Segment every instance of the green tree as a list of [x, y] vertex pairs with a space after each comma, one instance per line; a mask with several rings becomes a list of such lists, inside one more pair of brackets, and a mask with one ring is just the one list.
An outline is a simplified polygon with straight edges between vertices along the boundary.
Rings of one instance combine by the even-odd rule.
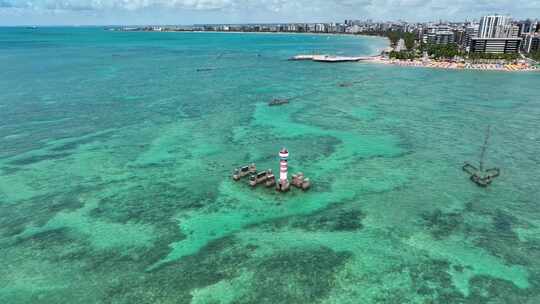
[[409, 50], [413, 50], [415, 45], [415, 38], [416, 38], [414, 33], [405, 33], [403, 39], [404, 37], [405, 47]]
[[392, 51], [391, 53], [390, 51], [389, 57], [393, 59], [408, 60], [413, 60], [418, 57], [415, 51], [399, 51], [401, 52]]
[[535, 52], [534, 52], [530, 54], [530, 57], [535, 60], [538, 61], [540, 61], [540, 50]]
[[441, 45], [433, 44], [429, 44], [425, 46], [425, 50], [427, 51], [429, 55], [434, 57], [436, 59], [447, 59], [452, 58], [461, 54], [456, 44], [451, 44]]
[[388, 31], [387, 33], [387, 37], [388, 37], [390, 41], [392, 46], [396, 46], [398, 42], [401, 38], [401, 36], [399, 32], [395, 31]]

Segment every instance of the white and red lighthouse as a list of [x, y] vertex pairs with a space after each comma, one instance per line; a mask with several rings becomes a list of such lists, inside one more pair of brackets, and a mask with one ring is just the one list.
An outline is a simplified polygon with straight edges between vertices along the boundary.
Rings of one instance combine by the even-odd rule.
[[279, 182], [277, 186], [279, 190], [283, 191], [287, 191], [289, 189], [288, 172], [288, 159], [289, 153], [287, 149], [283, 147], [279, 153], [280, 161], [280, 178]]
[[284, 181], [288, 180], [288, 159], [289, 153], [287, 149], [285, 148], [284, 148], [279, 152], [280, 162], [280, 181]]

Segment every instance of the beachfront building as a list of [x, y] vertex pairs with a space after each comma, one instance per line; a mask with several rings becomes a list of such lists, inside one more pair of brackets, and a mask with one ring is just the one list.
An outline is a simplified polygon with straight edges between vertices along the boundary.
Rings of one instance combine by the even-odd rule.
[[465, 35], [463, 41], [463, 48], [469, 50], [471, 43], [471, 39], [478, 36], [479, 28], [479, 24], [471, 24], [465, 28]]
[[455, 42], [455, 35], [453, 27], [447, 24], [442, 24], [432, 25], [432, 24], [425, 27], [419, 26], [420, 30], [424, 32], [422, 36], [422, 42], [425, 43], [430, 44], [445, 45], [450, 44]]
[[540, 51], [540, 33], [536, 33], [534, 34], [528, 34], [524, 37], [523, 46], [523, 51], [526, 53], [536, 52]]
[[477, 35], [473, 36], [475, 32], [474, 27], [468, 27], [466, 30], [466, 48], [469, 52], [476, 53], [512, 54], [518, 53], [522, 40], [519, 36], [520, 26], [512, 24], [511, 17], [499, 15], [482, 16], [478, 29]]
[[519, 37], [519, 31], [520, 29], [518, 25], [512, 25], [509, 30], [508, 35], [508, 37], [513, 38]]
[[354, 24], [356, 25], [349, 26], [346, 30], [347, 33], [351, 33], [353, 34], [360, 33], [362, 31], [362, 27], [358, 25]]
[[465, 36], [465, 29], [463, 28], [460, 28], [453, 30], [454, 38], [454, 42], [459, 46], [463, 45], [464, 44]]
[[327, 28], [326, 24], [320, 23], [319, 23], [315, 25], [315, 32], [324, 33], [322, 32], [327, 32]]
[[540, 24], [537, 20], [533, 20], [527, 19], [529, 20], [522, 21], [518, 23], [519, 31], [519, 35], [523, 37], [524, 36], [535, 33], [538, 29], [540, 25]]
[[480, 38], [496, 38], [511, 37], [511, 30], [512, 26], [511, 22], [511, 18], [507, 16], [497, 15], [492, 15], [490, 16], [483, 16], [480, 22], [478, 36]]
[[472, 37], [470, 44], [470, 52], [475, 53], [487, 53], [504, 54], [508, 54], [517, 53], [519, 49], [521, 41], [521, 38], [488, 38]]
[[450, 31], [436, 31], [438, 32], [428, 34], [427, 37], [427, 41], [429, 44], [446, 45], [452, 43], [454, 43], [454, 32]]
[[298, 25], [296, 24], [288, 24], [287, 27], [287, 31], [290, 32], [294, 32], [298, 31]]

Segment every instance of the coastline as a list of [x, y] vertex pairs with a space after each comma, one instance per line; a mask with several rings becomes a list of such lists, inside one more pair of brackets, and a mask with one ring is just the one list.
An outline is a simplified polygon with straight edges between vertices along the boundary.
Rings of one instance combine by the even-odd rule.
[[233, 34], [252, 34], [285, 35], [297, 35], [320, 36], [331, 36], [352, 37], [356, 37], [367, 38], [375, 40], [378, 39], [385, 40], [387, 46], [383, 47], [374, 47], [374, 53], [366, 56], [375, 56], [380, 55], [382, 51], [390, 46], [390, 42], [389, 38], [385, 36], [369, 35], [362, 34], [342, 33], [329, 33], [307, 32], [261, 32], [239, 31], [179, 31], [172, 30], [150, 31], [144, 31], [140, 30], [136, 31], [124, 31], [120, 30], [120, 32], [145, 32], [168, 33], [210, 33]]
[[164, 30], [158, 31], [141, 31], [143, 30], [135, 31], [126, 31], [118, 30], [121, 32], [145, 32], [168, 33], [172, 32], [179, 33], [221, 33], [226, 34], [230, 33], [241, 34], [268, 34], [291, 35], [306, 35], [323, 36], [327, 35], [328, 36], [354, 36], [376, 38], [381, 38], [385, 39], [389, 41], [389, 40], [386, 36], [368, 35], [363, 34], [341, 33], [333, 33], [311, 32], [266, 32], [244, 31], [198, 31], [194, 30], [186, 31]]
[[[292, 35], [335, 36], [342, 36], [346, 37], [351, 36], [356, 36], [364, 38], [382, 39], [386, 40], [387, 45], [384, 47], [374, 47], [373, 55], [368, 55], [372, 59], [365, 59], [358, 61], [361, 63], [369, 63], [389, 65], [404, 67], [413, 67], [433, 69], [456, 70], [487, 71], [512, 72], [539, 72], [540, 70], [534, 66], [527, 66], [516, 64], [506, 64], [502, 65], [492, 64], [464, 64], [433, 60], [425, 61], [417, 60], [413, 61], [393, 59], [386, 59], [380, 55], [383, 50], [390, 46], [390, 42], [388, 37], [382, 36], [367, 35], [357, 34], [337, 33], [285, 32], [255, 32], [233, 31], [187, 31], [185, 32], [202, 33], [221, 33], [225, 34], [229, 33], [244, 34], [269, 34]], [[166, 32], [177, 32], [175, 31], [163, 31]]]
[[430, 61], [413, 60], [415, 61], [392, 59], [387, 59], [380, 56], [373, 56], [372, 59], [364, 60], [360, 61], [363, 62], [378, 64], [391, 65], [403, 67], [412, 67], [434, 69], [457, 70], [486, 71], [513, 72], [539, 72], [540, 70], [536, 67], [523, 64], [482, 64], [460, 63], [429, 60]]
[[390, 46], [390, 41], [388, 37], [384, 36], [346, 33], [330, 33], [308, 32], [266, 32], [244, 31], [199, 31], [195, 30], [183, 31], [170, 30], [148, 31], [136, 30], [127, 32], [147, 32], [168, 33], [172, 32], [181, 33], [209, 33], [232, 34], [278, 35], [300, 35], [323, 36], [359, 37], [373, 39], [384, 39], [387, 46], [381, 47], [374, 46], [372, 54], [365, 56], [372, 58], [359, 60], [362, 63], [368, 63], [390, 65], [405, 67], [412, 67], [433, 69], [456, 70], [487, 71], [512, 72], [539, 72], [540, 69], [534, 66], [529, 66], [521, 64], [482, 64], [460, 63], [431, 60], [426, 61], [420, 60], [409, 60], [389, 59], [381, 56], [381, 53]]

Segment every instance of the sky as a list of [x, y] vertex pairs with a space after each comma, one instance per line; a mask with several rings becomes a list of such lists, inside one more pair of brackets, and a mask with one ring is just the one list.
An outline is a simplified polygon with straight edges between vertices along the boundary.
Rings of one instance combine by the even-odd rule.
[[510, 15], [515, 19], [540, 18], [540, 0], [298, 0], [294, 1], [282, 0], [0, 0], [0, 25], [124, 25], [167, 24], [236, 23], [310, 22], [341, 22], [345, 19], [371, 19], [380, 21], [395, 20], [418, 21], [434, 21], [441, 20], [456, 21], [477, 19], [482, 15], [496, 13]]

